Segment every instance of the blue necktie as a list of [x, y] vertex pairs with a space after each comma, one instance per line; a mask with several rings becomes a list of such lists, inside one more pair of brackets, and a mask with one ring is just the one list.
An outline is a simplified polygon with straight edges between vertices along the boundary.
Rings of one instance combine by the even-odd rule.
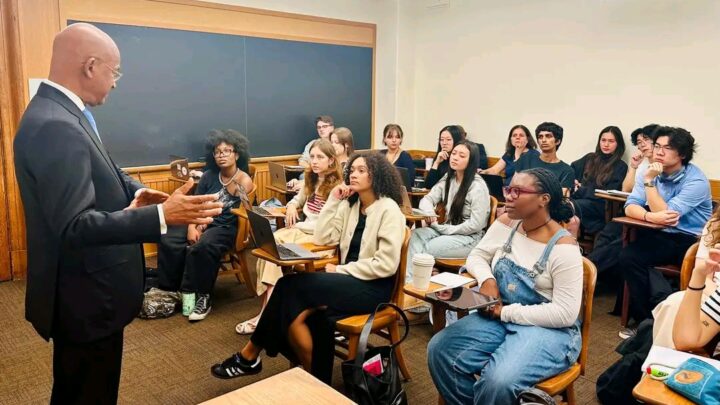
[[100, 142], [102, 143], [102, 141], [99, 135], [99, 131], [98, 131], [96, 123], [93, 116], [91, 112], [88, 108], [83, 109], [83, 113], [86, 117], [94, 130], [97, 137]]

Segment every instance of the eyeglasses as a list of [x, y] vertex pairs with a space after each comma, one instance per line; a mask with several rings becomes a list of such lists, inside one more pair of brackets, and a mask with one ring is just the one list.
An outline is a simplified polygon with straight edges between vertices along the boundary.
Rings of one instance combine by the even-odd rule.
[[231, 155], [235, 152], [234, 151], [233, 149], [224, 149], [222, 150], [215, 150], [214, 153], [214, 157], [226, 157]]
[[518, 187], [508, 186], [504, 186], [502, 189], [503, 193], [506, 198], [509, 197], [516, 199], [520, 197], [520, 195], [527, 194], [536, 194], [534, 195], [545, 194], [542, 192]]
[[106, 67], [111, 71], [113, 79], [115, 82], [119, 81], [123, 74], [120, 70], [120, 68], [115, 68], [106, 63], [102, 58], [96, 57], [92, 57], [99, 61]]
[[669, 145], [661, 145], [656, 143], [652, 146], [655, 151], [659, 151], [661, 149], [664, 151], [662, 152], [667, 152], [674, 151], [675, 149], [675, 148]]
[[317, 130], [320, 130], [328, 128], [332, 126], [333, 125], [326, 124], [322, 124], [324, 125], [319, 125], [317, 126]]

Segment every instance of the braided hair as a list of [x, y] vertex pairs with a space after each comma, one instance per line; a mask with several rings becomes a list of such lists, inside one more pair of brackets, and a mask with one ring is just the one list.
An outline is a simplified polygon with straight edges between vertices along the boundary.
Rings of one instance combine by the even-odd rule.
[[568, 199], [563, 196], [562, 188], [560, 182], [554, 174], [548, 170], [543, 168], [534, 168], [520, 172], [529, 175], [535, 178], [535, 185], [538, 192], [545, 193], [551, 197], [547, 208], [551, 219], [557, 222], [566, 223], [574, 216], [574, 211], [572, 205]]

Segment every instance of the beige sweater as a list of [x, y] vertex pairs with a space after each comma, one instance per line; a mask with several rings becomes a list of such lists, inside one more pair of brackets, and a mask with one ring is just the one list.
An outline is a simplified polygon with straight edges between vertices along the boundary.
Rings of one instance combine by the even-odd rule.
[[[405, 218], [396, 202], [389, 198], [382, 197], [367, 207], [365, 228], [362, 237], [358, 261], [337, 266], [337, 273], [347, 274], [362, 280], [370, 280], [389, 277], [395, 274], [400, 261], [401, 250], [405, 232]], [[341, 258], [340, 262], [344, 263], [352, 237], [358, 222], [360, 206], [359, 201], [351, 206], [347, 200], [339, 200], [331, 195], [322, 210], [317, 221], [314, 236], [314, 243], [322, 245], [333, 245], [339, 243]]]

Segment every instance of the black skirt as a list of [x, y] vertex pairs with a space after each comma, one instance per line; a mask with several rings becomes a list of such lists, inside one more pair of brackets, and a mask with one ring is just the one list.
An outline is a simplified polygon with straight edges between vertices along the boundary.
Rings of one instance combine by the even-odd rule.
[[292, 322], [305, 310], [322, 308], [306, 320], [313, 338], [312, 374], [326, 383], [330, 383], [334, 356], [334, 322], [348, 316], [371, 313], [378, 304], [390, 301], [395, 281], [395, 276], [379, 279], [364, 281], [348, 275], [335, 273], [298, 273], [284, 276], [277, 283], [265, 309], [260, 317], [255, 331], [250, 338], [253, 344], [264, 349], [269, 356], [274, 357], [280, 353], [293, 360], [296, 358], [288, 340], [288, 329]]

